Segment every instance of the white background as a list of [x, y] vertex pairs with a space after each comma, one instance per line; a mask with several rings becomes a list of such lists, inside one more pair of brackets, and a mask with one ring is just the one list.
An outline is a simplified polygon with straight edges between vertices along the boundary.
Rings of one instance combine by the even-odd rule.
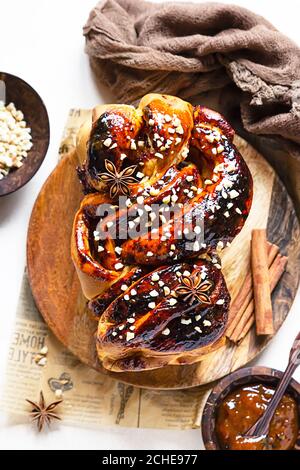
[[[57, 151], [69, 108], [74, 107], [91, 107], [106, 100], [105, 93], [100, 94], [91, 75], [87, 57], [84, 53], [84, 40], [82, 34], [82, 28], [90, 10], [98, 0], [0, 0], [0, 70], [14, 74], [26, 80], [40, 93], [46, 104], [50, 116], [51, 140], [47, 156], [40, 170], [26, 186], [14, 194], [0, 199], [0, 389], [2, 388], [9, 341], [15, 319], [15, 312], [25, 260], [26, 231], [31, 210], [35, 199], [43, 183], [57, 162]], [[200, 430], [178, 431], [124, 429], [124, 428], [96, 430], [68, 427], [63, 424], [53, 431], [39, 435], [28, 425], [10, 425], [5, 415], [0, 414], [0, 448], [53, 449], [203, 449]], [[236, 4], [247, 7], [264, 16], [283, 32], [300, 45], [299, 18], [299, 1], [285, 0], [284, 4], [267, 0], [235, 0]], [[285, 323], [268, 348], [255, 363], [282, 369], [286, 364], [289, 348], [300, 326], [299, 308], [300, 304], [300, 292]], [[300, 381], [300, 370], [294, 376]]]

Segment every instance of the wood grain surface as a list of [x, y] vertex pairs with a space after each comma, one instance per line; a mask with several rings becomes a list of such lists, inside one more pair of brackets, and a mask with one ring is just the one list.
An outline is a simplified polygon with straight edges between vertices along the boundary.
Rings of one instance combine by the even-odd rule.
[[[95, 332], [98, 325], [89, 314], [70, 255], [70, 241], [73, 219], [82, 198], [81, 188], [76, 173], [77, 157], [75, 153], [70, 153], [61, 161], [45, 183], [36, 201], [31, 217], [28, 234], [27, 255], [28, 271], [31, 288], [38, 308], [51, 329], [60, 341], [83, 362], [100, 371], [127, 383], [147, 388], [168, 389], [179, 389], [207, 384], [218, 379], [243, 366], [260, 353], [271, 339], [271, 336], [257, 337], [253, 328], [238, 346], [227, 342], [217, 350], [208, 355], [200, 363], [184, 366], [168, 366], [154, 371], [114, 373], [103, 369], [96, 356], [95, 343]], [[252, 228], [267, 228], [268, 240], [278, 244], [282, 253], [288, 256], [287, 269], [272, 295], [275, 332], [279, 329], [288, 313], [296, 293], [300, 274], [300, 230], [293, 205], [284, 187], [267, 162], [243, 139], [237, 137], [235, 142], [248, 164], [254, 179], [254, 197], [252, 209], [244, 228], [222, 255], [223, 272], [232, 297], [239, 291], [250, 265], [250, 241]]]

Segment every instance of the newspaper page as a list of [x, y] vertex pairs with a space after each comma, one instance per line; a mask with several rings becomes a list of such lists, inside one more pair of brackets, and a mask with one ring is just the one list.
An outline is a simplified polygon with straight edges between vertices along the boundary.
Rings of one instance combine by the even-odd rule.
[[[86, 427], [109, 426], [146, 427], [168, 429], [186, 429], [199, 427], [203, 407], [209, 392], [209, 387], [184, 390], [161, 391], [144, 389], [125, 384], [98, 372], [83, 364], [56, 339], [45, 323], [35, 305], [25, 269], [16, 315], [15, 329], [11, 340], [7, 368], [5, 389], [0, 404], [2, 409], [7, 412], [11, 420], [21, 422], [28, 419], [30, 407], [24, 399], [37, 400], [42, 389], [46, 400], [52, 401], [62, 394], [63, 402], [60, 406], [59, 411], [64, 423]], [[92, 115], [90, 110], [71, 109], [63, 135], [59, 151], [60, 158], [73, 149], [75, 145], [77, 132], [82, 123]], [[37, 361], [44, 346], [48, 348], [43, 361]]]

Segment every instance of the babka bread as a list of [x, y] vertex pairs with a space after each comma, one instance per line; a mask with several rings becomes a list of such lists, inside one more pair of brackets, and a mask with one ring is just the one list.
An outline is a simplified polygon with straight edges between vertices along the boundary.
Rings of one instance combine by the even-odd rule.
[[[252, 180], [248, 167], [233, 143], [234, 131], [221, 115], [205, 107], [192, 105], [178, 98], [165, 95], [151, 94], [144, 97], [137, 108], [126, 105], [107, 105], [94, 108], [93, 119], [81, 128], [77, 141], [77, 153], [81, 166], [77, 171], [86, 195], [75, 217], [71, 244], [72, 256], [85, 296], [89, 299], [89, 308], [99, 323], [97, 339], [97, 352], [105, 367], [118, 371], [151, 369], [168, 364], [181, 364], [195, 362], [215, 346], [225, 330], [230, 299], [215, 250], [225, 248], [241, 230], [250, 210], [252, 199]], [[190, 289], [192, 295], [181, 295], [180, 291], [186, 292]]]

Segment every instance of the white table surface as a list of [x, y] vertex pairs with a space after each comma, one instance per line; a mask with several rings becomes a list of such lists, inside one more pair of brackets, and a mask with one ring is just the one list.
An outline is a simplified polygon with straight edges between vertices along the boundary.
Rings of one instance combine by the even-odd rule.
[[[84, 40], [82, 34], [82, 27], [86, 20], [89, 12], [98, 0], [61, 0], [57, 2], [50, 0], [1, 0], [0, 31], [1, 52], [0, 57], [0, 70], [18, 75], [27, 81], [40, 93], [46, 104], [50, 116], [51, 140], [47, 156], [41, 168], [32, 180], [25, 187], [14, 194], [0, 199], [0, 293], [0, 392], [2, 388], [9, 342], [15, 320], [15, 312], [25, 260], [25, 247], [27, 226], [33, 203], [43, 183], [57, 162], [57, 151], [69, 108], [74, 107], [92, 107], [96, 104], [105, 101], [105, 91], [100, 95], [91, 75], [87, 57], [84, 53]], [[139, 449], [203, 449], [200, 430], [178, 431], [152, 430], [117, 428], [98, 430], [85, 429], [61, 425], [57, 430], [39, 435], [28, 425], [11, 425], [4, 414], [0, 412], [0, 449]], [[300, 8], [299, 0], [287, 0], [283, 3], [266, 0], [236, 0], [228, 3], [234, 3], [247, 7], [269, 19], [275, 26], [300, 44], [299, 16]], [[266, 351], [254, 363], [281, 369], [285, 366], [289, 348], [296, 333], [300, 328], [300, 292], [286, 321]], [[300, 381], [300, 370], [294, 376]]]

